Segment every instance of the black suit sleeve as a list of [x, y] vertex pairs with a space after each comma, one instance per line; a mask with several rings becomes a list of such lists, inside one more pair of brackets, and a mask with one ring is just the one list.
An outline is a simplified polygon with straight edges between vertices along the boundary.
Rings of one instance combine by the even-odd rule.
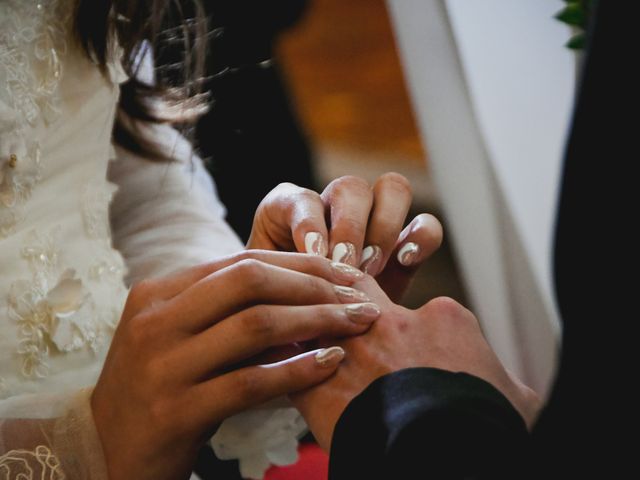
[[521, 478], [527, 463], [525, 456], [528, 449], [529, 436], [522, 418], [507, 399], [490, 384], [472, 375], [431, 368], [414, 368], [393, 373], [378, 379], [348, 405], [337, 423], [332, 442], [329, 480], [426, 478], [433, 479], [468, 479]]

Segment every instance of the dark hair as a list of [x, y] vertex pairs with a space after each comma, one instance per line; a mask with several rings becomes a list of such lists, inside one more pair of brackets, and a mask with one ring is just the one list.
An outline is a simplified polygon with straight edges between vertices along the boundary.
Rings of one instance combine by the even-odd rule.
[[[179, 126], [184, 126], [194, 122], [207, 108], [206, 95], [201, 93], [201, 85], [204, 77], [205, 55], [208, 28], [206, 15], [199, 0], [78, 0], [75, 18], [75, 30], [80, 42], [89, 56], [105, 73], [116, 44], [122, 51], [122, 67], [130, 78], [122, 87], [118, 113], [113, 135], [116, 142], [132, 151], [168, 160], [168, 153], [161, 151], [136, 128], [137, 120], [144, 122], [169, 123]], [[151, 52], [157, 59], [166, 48], [172, 51], [171, 57], [176, 58], [176, 52], [180, 52], [178, 61], [155, 70], [155, 80], [151, 83], [146, 83], [138, 77], [142, 56]]]

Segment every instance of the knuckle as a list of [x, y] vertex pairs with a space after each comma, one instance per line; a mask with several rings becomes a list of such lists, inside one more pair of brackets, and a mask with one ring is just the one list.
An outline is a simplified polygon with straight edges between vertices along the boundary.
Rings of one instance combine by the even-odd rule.
[[383, 186], [388, 187], [398, 191], [400, 193], [410, 196], [413, 194], [411, 185], [409, 181], [405, 176], [400, 174], [396, 172], [387, 172], [379, 177], [378, 181], [376, 182], [376, 186]]
[[266, 271], [264, 263], [254, 258], [248, 258], [237, 262], [234, 266], [234, 273], [237, 279], [244, 287], [252, 290], [263, 285], [266, 279]]
[[265, 200], [272, 201], [281, 196], [285, 196], [289, 194], [293, 190], [299, 188], [298, 186], [290, 182], [282, 182], [277, 185], [269, 192], [265, 198]]
[[268, 340], [274, 337], [276, 328], [275, 319], [270, 308], [264, 305], [260, 305], [247, 310], [243, 322], [244, 322], [243, 326], [250, 335], [256, 337], [266, 340]]
[[462, 307], [457, 301], [450, 297], [445, 296], [442, 296], [432, 299], [428, 304], [433, 311], [444, 314], [449, 313], [454, 314], [458, 312]]
[[298, 192], [297, 190], [296, 195], [299, 201], [308, 201], [312, 202], [321, 201], [321, 198], [319, 194], [311, 189], [299, 187]]
[[428, 315], [432, 316], [436, 319], [446, 319], [446, 321], [451, 321], [452, 319], [467, 320], [467, 321], [471, 318], [476, 319], [468, 310], [455, 300], [449, 297], [441, 296], [432, 300], [425, 305], [425, 310]]
[[236, 387], [241, 398], [247, 399], [253, 401], [262, 397], [263, 391], [261, 377], [258, 371], [254, 368], [248, 368], [243, 371], [237, 376], [236, 383], [237, 383]]
[[256, 219], [266, 211], [268, 211], [273, 208], [280, 208], [290, 206], [291, 200], [295, 195], [295, 193], [301, 188], [294, 184], [289, 182], [282, 182], [272, 189], [264, 198], [259, 205], [256, 212]]
[[340, 193], [346, 192], [346, 191], [365, 194], [370, 192], [370, 186], [368, 182], [362, 178], [350, 175], [348, 175], [339, 178], [330, 183], [331, 190]]
[[254, 259], [256, 255], [254, 250], [243, 250], [234, 254], [233, 255], [233, 259], [234, 263], [238, 263], [243, 261], [248, 260]]
[[149, 303], [151, 302], [156, 287], [155, 282], [151, 280], [146, 279], [139, 282], [132, 287], [129, 293], [128, 297], [128, 301], [137, 309], [141, 309]]
[[285, 191], [289, 190], [293, 188], [299, 188], [299, 187], [291, 182], [282, 182], [277, 185], [276, 186], [272, 191]]

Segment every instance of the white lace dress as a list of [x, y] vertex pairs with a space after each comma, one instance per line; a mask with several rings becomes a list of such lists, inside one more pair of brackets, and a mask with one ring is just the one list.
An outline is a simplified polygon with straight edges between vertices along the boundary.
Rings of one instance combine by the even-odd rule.
[[[153, 163], [112, 147], [111, 134], [122, 76], [115, 67], [105, 77], [73, 40], [71, 29], [73, 0], [0, 0], [0, 479], [106, 478], [101, 450], [87, 401], [96, 380], [127, 295], [127, 285], [146, 277], [157, 276], [239, 250], [242, 244], [224, 221], [224, 209], [217, 198], [214, 187], [187, 143], [170, 128], [156, 128], [153, 134], [173, 152], [177, 163]], [[296, 438], [305, 426], [293, 408], [266, 408], [239, 415], [225, 422], [212, 442], [220, 457], [241, 459], [242, 474], [259, 479], [270, 463], [285, 464], [296, 461]]]

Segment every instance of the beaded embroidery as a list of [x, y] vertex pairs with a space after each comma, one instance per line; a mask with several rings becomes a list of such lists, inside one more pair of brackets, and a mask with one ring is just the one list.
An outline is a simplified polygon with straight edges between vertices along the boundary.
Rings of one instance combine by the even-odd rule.
[[66, 52], [66, 31], [73, 10], [66, 0], [2, 0], [0, 4], [0, 63], [3, 67], [0, 71], [0, 238], [11, 234], [23, 215], [22, 206], [40, 179], [42, 168], [40, 157], [40, 145], [33, 132], [39, 121], [49, 125], [60, 116], [58, 88], [62, 75], [62, 57]]

